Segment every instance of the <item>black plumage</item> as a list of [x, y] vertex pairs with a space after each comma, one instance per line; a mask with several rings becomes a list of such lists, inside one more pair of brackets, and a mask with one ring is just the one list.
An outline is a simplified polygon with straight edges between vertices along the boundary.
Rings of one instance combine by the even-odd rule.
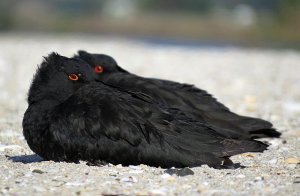
[[232, 112], [225, 106], [219, 102], [211, 95], [205, 91], [198, 88], [192, 85], [179, 83], [171, 81], [152, 78], [144, 78], [128, 72], [119, 66], [113, 58], [109, 56], [101, 54], [91, 54], [85, 51], [79, 51], [77, 56], [89, 63], [93, 67], [102, 66], [103, 70], [98, 75], [99, 80], [132, 91], [141, 92], [149, 95], [159, 102], [170, 107], [174, 107], [179, 109], [198, 121], [227, 130], [222, 133], [234, 138], [252, 138], [275, 137], [279, 137], [281, 134], [275, 130], [270, 122], [257, 118], [241, 116]]
[[149, 96], [142, 93], [130, 91], [98, 81], [92, 68], [80, 59], [63, 57], [57, 54], [53, 53], [46, 58], [38, 69], [35, 75], [28, 93], [28, 106], [23, 119], [23, 133], [28, 144], [31, 149], [46, 160], [76, 162], [83, 160], [94, 163], [101, 161], [124, 165], [147, 164], [151, 166], [172, 167], [198, 166], [203, 164], [218, 167], [231, 156], [246, 152], [263, 152], [268, 146], [262, 142], [251, 140], [238, 140], [230, 138], [220, 133], [219, 129], [192, 119], [176, 108], [170, 108], [162, 104], [158, 104]]

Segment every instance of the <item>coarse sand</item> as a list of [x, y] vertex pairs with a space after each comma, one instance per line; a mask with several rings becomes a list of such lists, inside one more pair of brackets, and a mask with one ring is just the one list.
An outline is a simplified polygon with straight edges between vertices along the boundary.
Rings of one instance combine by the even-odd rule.
[[[156, 44], [122, 38], [85, 35], [53, 35], [31, 34], [0, 34], [0, 170], [0, 195], [161, 195], [300, 195], [300, 52], [291, 50], [249, 49], [234, 47], [196, 47]], [[263, 153], [249, 153], [233, 156], [232, 159], [237, 167], [233, 169], [218, 170], [204, 166], [192, 168], [194, 175], [180, 176], [167, 172], [163, 169], [141, 165], [125, 167], [111, 164], [102, 167], [88, 166], [83, 161], [79, 164], [44, 161], [30, 150], [23, 137], [21, 124], [24, 112], [27, 108], [26, 94], [37, 65], [42, 61], [42, 57], [54, 51], [66, 56], [72, 56], [79, 48], [92, 52], [103, 53], [113, 56], [121, 66], [130, 71], [143, 76], [168, 79], [193, 84], [208, 91], [232, 110], [240, 114], [258, 117], [271, 121], [278, 130], [283, 133], [280, 139], [260, 139], [271, 144], [268, 150]]]

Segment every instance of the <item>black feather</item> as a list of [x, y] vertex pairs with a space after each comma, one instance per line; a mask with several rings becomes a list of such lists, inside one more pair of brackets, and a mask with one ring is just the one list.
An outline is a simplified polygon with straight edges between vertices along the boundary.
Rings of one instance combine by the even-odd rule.
[[188, 84], [183, 84], [171, 81], [149, 78], [140, 77], [130, 73], [121, 68], [113, 58], [109, 56], [101, 54], [90, 54], [84, 51], [80, 51], [78, 56], [90, 64], [91, 66], [100, 65], [104, 67], [104, 72], [98, 75], [99, 80], [106, 82], [108, 84], [118, 86], [129, 91], [140, 92], [149, 95], [158, 102], [168, 106], [177, 108], [200, 122], [207, 123], [213, 126], [222, 128], [224, 130], [223, 134], [231, 137], [248, 139], [246, 138], [278, 137], [282, 134], [275, 130], [270, 122], [257, 118], [241, 116], [232, 112], [225, 106], [219, 102], [211, 95], [205, 91]]

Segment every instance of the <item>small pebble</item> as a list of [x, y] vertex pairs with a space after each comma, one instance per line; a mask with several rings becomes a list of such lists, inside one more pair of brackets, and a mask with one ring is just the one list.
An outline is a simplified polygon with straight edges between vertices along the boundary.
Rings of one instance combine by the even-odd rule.
[[68, 182], [64, 185], [69, 186], [81, 186], [85, 185], [85, 183], [76, 181], [72, 181], [74, 182]]
[[236, 176], [238, 178], [245, 178], [245, 175], [241, 174]]
[[171, 175], [176, 174], [174, 175], [181, 176], [194, 175], [194, 173], [191, 169], [187, 168], [180, 169], [176, 168], [176, 169], [171, 168], [164, 171], [164, 172]]
[[130, 176], [129, 177], [121, 178], [120, 182], [127, 182], [134, 183], [138, 182], [138, 179], [136, 177]]
[[300, 160], [296, 158], [287, 158], [283, 161], [288, 164], [296, 164], [300, 163]]
[[252, 158], [256, 156], [253, 154], [245, 153], [247, 154], [243, 154], [240, 156]]
[[268, 141], [271, 145], [273, 147], [280, 145], [282, 143], [280, 139], [274, 139], [269, 141]]
[[255, 180], [255, 182], [264, 180], [264, 177], [258, 176], [260, 177], [255, 177], [254, 182]]
[[34, 173], [42, 174], [45, 173], [45, 172], [39, 169], [35, 169], [31, 171]]
[[171, 177], [171, 175], [167, 173], [165, 173], [161, 175], [161, 178], [165, 179]]
[[0, 144], [0, 151], [4, 151], [10, 149], [19, 149], [17, 148], [22, 149], [22, 147], [18, 145], [6, 145]]
[[165, 188], [162, 188], [158, 189], [154, 189], [150, 191], [150, 194], [157, 195], [166, 195], [166, 189]]
[[142, 168], [138, 166], [136, 166], [130, 165], [129, 168], [136, 170], [141, 170]]
[[295, 178], [293, 182], [293, 183], [297, 184], [300, 183], [300, 177], [295, 177]]
[[197, 188], [197, 192], [202, 193], [208, 190], [207, 187], [203, 186], [204, 185], [199, 185]]
[[276, 164], [277, 163], [277, 159], [272, 159], [267, 162], [271, 164]]
[[130, 170], [129, 173], [136, 174], [144, 173], [143, 172], [143, 170]]
[[282, 140], [282, 144], [287, 144], [287, 141], [286, 140]]
[[143, 172], [142, 168], [138, 166], [134, 166], [130, 165], [129, 168], [132, 169], [128, 172], [134, 174], [138, 174], [143, 173]]

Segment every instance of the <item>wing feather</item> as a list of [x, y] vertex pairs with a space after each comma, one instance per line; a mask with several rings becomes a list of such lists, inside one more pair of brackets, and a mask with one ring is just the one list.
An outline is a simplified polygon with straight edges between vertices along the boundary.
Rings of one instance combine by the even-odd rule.
[[[177, 109], [173, 108], [171, 109], [155, 103], [148, 99], [141, 98], [139, 94], [132, 92], [121, 91], [120, 89], [109, 86], [99, 82], [95, 82], [82, 88], [64, 103], [58, 106], [55, 112], [56, 114], [51, 120], [50, 133], [54, 133], [53, 137], [57, 144], [61, 144], [66, 157], [82, 159], [99, 159], [116, 163], [131, 164], [138, 163], [142, 163], [160, 166], [194, 166], [203, 164], [218, 165], [221, 161], [221, 157], [228, 156], [248, 151], [261, 151], [267, 147], [263, 144], [255, 146], [251, 143], [260, 143], [255, 141], [246, 141], [252, 145], [247, 145], [241, 148], [243, 141], [237, 141], [227, 138], [209, 126], [191, 119]], [[233, 144], [229, 145], [224, 141], [232, 141]]]

